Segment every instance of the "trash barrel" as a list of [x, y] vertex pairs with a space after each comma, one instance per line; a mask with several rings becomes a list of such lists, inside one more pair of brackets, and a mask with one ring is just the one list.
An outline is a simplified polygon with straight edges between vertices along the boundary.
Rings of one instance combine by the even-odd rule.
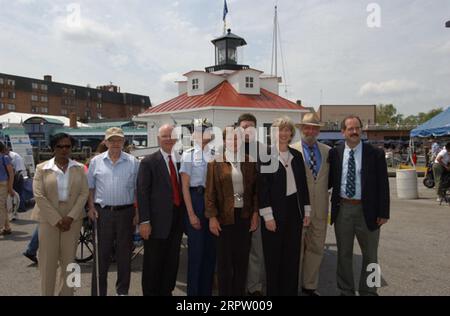
[[396, 171], [397, 194], [399, 199], [418, 199], [418, 192], [417, 171], [414, 169], [400, 169]]

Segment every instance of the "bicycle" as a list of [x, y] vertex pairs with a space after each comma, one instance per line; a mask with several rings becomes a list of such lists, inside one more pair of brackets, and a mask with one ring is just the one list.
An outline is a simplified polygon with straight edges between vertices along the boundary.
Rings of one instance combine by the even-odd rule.
[[[93, 225], [89, 218], [85, 217], [83, 220], [83, 222], [78, 241], [76, 255], [74, 260], [78, 263], [85, 263], [91, 261], [94, 257], [95, 253], [94, 249], [94, 230]], [[133, 236], [133, 241], [132, 256], [131, 260], [135, 259], [144, 248], [142, 238], [135, 233]], [[114, 254], [112, 260], [115, 261]]]

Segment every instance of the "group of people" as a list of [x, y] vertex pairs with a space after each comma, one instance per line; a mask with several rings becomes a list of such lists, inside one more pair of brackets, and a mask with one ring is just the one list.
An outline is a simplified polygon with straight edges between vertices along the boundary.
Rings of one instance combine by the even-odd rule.
[[[317, 289], [327, 230], [331, 188], [331, 224], [335, 225], [338, 255], [337, 270], [337, 285], [342, 295], [356, 295], [353, 274], [353, 243], [356, 236], [362, 250], [363, 260], [359, 289], [359, 295], [374, 295], [378, 290], [366, 282], [369, 264], [378, 264], [377, 253], [381, 226], [389, 220], [389, 186], [384, 152], [361, 142], [361, 120], [355, 116], [349, 116], [342, 123], [342, 132], [346, 140], [345, 144], [332, 149], [317, 141], [321, 124], [315, 113], [307, 113], [300, 122], [301, 142], [292, 144], [297, 128], [288, 116], [277, 119], [272, 124], [271, 146], [258, 142], [256, 136], [257, 119], [251, 114], [241, 114], [236, 124], [223, 129], [222, 146], [215, 146], [211, 123], [197, 119], [193, 125], [193, 148], [182, 153], [175, 150], [174, 126], [164, 125], [159, 128], [158, 137], [160, 149], [140, 161], [123, 151], [125, 136], [120, 128], [107, 129], [104, 142], [108, 150], [91, 159], [87, 174], [81, 165], [70, 159], [73, 140], [68, 134], [58, 134], [52, 140], [53, 159], [37, 166], [34, 182], [35, 206], [34, 217], [40, 221], [39, 238], [40, 247], [38, 256], [43, 295], [73, 295], [73, 288], [67, 288], [65, 267], [74, 260], [78, 236], [87, 204], [88, 215], [97, 228], [97, 261], [92, 276], [92, 295], [107, 295], [107, 277], [113, 250], [117, 264], [116, 295], [129, 295], [131, 269], [132, 237], [137, 224], [144, 243], [144, 253], [142, 273], [142, 291], [144, 296], [170, 296], [175, 288], [183, 233], [188, 236], [187, 296], [212, 296], [215, 274], [217, 276], [219, 296], [267, 295], [272, 296], [319, 295]], [[56, 284], [57, 265], [61, 266], [60, 284]]]

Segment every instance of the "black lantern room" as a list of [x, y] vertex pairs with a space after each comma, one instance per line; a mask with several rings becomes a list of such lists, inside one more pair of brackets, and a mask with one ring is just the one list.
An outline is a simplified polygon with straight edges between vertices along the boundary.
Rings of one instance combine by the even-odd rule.
[[232, 33], [229, 28], [228, 31], [224, 36], [211, 40], [215, 47], [215, 66], [205, 68], [207, 72], [212, 72], [222, 70], [236, 70], [247, 69], [250, 67], [246, 65], [239, 65], [238, 63], [237, 48], [243, 46], [247, 45], [246, 41], [242, 38]]

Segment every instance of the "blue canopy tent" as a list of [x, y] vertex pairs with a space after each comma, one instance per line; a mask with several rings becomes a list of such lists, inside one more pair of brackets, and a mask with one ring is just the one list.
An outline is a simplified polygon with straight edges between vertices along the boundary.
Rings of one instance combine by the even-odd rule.
[[414, 129], [410, 133], [410, 138], [417, 137], [429, 137], [450, 136], [450, 107], [444, 111], [423, 124]]

